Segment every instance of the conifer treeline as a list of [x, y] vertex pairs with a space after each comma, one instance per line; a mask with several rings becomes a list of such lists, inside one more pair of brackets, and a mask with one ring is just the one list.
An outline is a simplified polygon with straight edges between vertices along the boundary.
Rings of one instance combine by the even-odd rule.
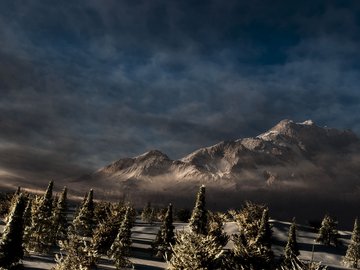
[[[51, 180], [43, 196], [32, 196], [17, 190], [12, 198], [9, 213], [6, 218], [7, 223], [0, 242], [0, 269], [17, 269], [25, 252], [48, 254], [60, 246], [60, 253], [56, 255], [56, 263], [55, 270], [76, 269], [95, 269], [100, 256], [107, 256], [112, 259], [116, 268], [133, 267], [130, 260], [131, 230], [135, 223], [136, 211], [128, 203], [94, 203], [93, 190], [88, 191], [71, 222], [69, 215], [66, 186], [55, 200], [53, 197], [54, 184]], [[229, 216], [217, 213], [212, 213], [206, 209], [205, 186], [201, 186], [197, 195], [195, 205], [189, 221], [189, 230], [175, 231], [173, 223], [173, 208], [171, 204], [160, 213], [162, 224], [153, 244], [154, 255], [167, 261], [170, 269], [213, 269], [236, 270], [279, 269], [283, 270], [322, 269], [321, 264], [305, 263], [298, 259], [299, 253], [296, 237], [296, 224], [294, 219], [289, 229], [289, 234], [283, 257], [280, 261], [275, 259], [271, 248], [272, 240], [272, 232], [269, 220], [269, 209], [265, 206], [247, 202], [240, 211], [228, 211], [238, 227], [238, 233], [230, 237], [234, 245], [231, 249], [225, 248], [230, 238], [224, 231], [224, 226]], [[343, 262], [350, 267], [358, 268], [360, 258], [360, 227], [356, 218], [350, 244]], [[319, 233], [318, 241], [326, 245], [339, 245], [336, 223], [330, 216], [325, 215]], [[153, 224], [156, 212], [149, 203], [144, 209], [142, 215], [143, 221]]]
[[[117, 270], [132, 263], [124, 257], [129, 255], [131, 229], [135, 220], [135, 210], [125, 203], [109, 204], [108, 211], [101, 211], [102, 204], [95, 204], [92, 190], [89, 191], [72, 221], [70, 223], [66, 186], [56, 200], [53, 196], [54, 184], [51, 180], [45, 192], [42, 196], [22, 193], [19, 187], [11, 199], [10, 211], [6, 218], [7, 223], [0, 242], [0, 269], [17, 269], [25, 253], [49, 254], [56, 250], [56, 246], [60, 246], [60, 253], [56, 255], [57, 265], [53, 268], [57, 270], [74, 269], [95, 269], [99, 255], [109, 252], [114, 260]], [[100, 226], [103, 224], [111, 224], [111, 226]]]

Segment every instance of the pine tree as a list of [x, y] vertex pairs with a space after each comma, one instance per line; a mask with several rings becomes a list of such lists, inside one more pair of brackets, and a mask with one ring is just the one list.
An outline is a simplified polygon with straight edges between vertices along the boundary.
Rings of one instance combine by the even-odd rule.
[[224, 259], [225, 259], [223, 247], [217, 242], [215, 237], [210, 235], [197, 234], [191, 231], [187, 232], [184, 231], [177, 234], [176, 239], [176, 244], [172, 248], [172, 256], [169, 262], [169, 269], [173, 270], [184, 269], [201, 270], [210, 269], [214, 270], [219, 269], [226, 269], [223, 266]]
[[68, 209], [67, 202], [67, 187], [64, 187], [64, 188], [57, 201], [57, 203], [54, 209], [53, 214], [53, 220], [54, 238], [55, 242], [61, 240], [65, 240], [67, 236], [68, 223], [67, 220], [67, 213]]
[[360, 260], [360, 225], [357, 218], [356, 219], [354, 225], [354, 227], [351, 238], [351, 241], [348, 247], [346, 254], [344, 258], [344, 262], [347, 266], [355, 268], [358, 268]]
[[23, 216], [26, 204], [25, 199], [22, 194], [18, 194], [16, 202], [9, 216], [0, 244], [0, 267], [5, 267], [3, 268], [10, 269], [14, 266], [18, 264], [23, 257], [24, 253], [23, 246], [23, 232], [24, 228], [23, 223]]
[[105, 222], [109, 217], [111, 214], [111, 205], [109, 202], [105, 202], [101, 201], [102, 202], [98, 202], [95, 204], [94, 213], [94, 218], [97, 224], [101, 224]]
[[24, 211], [23, 218], [24, 233], [23, 238], [24, 245], [29, 242], [31, 230], [32, 218], [32, 209], [33, 203], [32, 205], [33, 199], [30, 197], [28, 197], [28, 199], [26, 207]]
[[[93, 239], [93, 245], [95, 250], [100, 254], [106, 254], [110, 248], [116, 237], [119, 231], [121, 224], [126, 212], [126, 208], [122, 204], [112, 208], [109, 215], [106, 220], [99, 224], [94, 232]], [[132, 212], [130, 209], [130, 213]], [[132, 223], [132, 219], [131, 220]]]
[[12, 196], [10, 202], [10, 204], [7, 215], [5, 218], [5, 222], [7, 222], [8, 218], [9, 218], [11, 213], [17, 202], [17, 198], [21, 193], [21, 188], [22, 187], [18, 186], [16, 191], [15, 192]]
[[73, 221], [73, 228], [76, 234], [80, 236], [87, 237], [91, 237], [93, 233], [93, 229], [95, 225], [94, 216], [94, 209], [93, 194], [93, 190], [91, 189], [87, 195], [86, 199], [80, 209], [78, 214]]
[[257, 243], [264, 246], [268, 248], [271, 248], [271, 237], [272, 233], [271, 228], [269, 222], [268, 208], [265, 208], [263, 211], [262, 217], [261, 219], [260, 226], [256, 240]]
[[156, 252], [156, 256], [159, 257], [170, 258], [171, 252], [171, 247], [175, 242], [175, 238], [174, 231], [175, 227], [173, 225], [173, 215], [172, 204], [169, 204], [163, 223], [161, 226], [154, 243], [153, 248]]
[[96, 265], [96, 261], [98, 257], [96, 253], [86, 241], [82, 238], [70, 232], [67, 240], [59, 241], [61, 250], [63, 252], [67, 255], [64, 256], [61, 252], [60, 255], [56, 255], [55, 260], [57, 263], [53, 270], [84, 270], [97, 269]]
[[264, 264], [267, 265], [272, 264], [274, 255], [271, 249], [271, 239], [272, 233], [271, 228], [269, 222], [268, 208], [265, 208], [263, 211], [260, 224], [255, 242], [253, 246], [253, 247], [258, 251], [253, 254], [255, 254], [254, 258], [257, 258], [258, 261], [256, 268], [261, 268]]
[[265, 206], [253, 204], [254, 203], [247, 202], [243, 209], [238, 213], [234, 211], [233, 215], [239, 229], [238, 234], [232, 236], [234, 245], [231, 258], [232, 262], [232, 267], [229, 269], [271, 269], [273, 262], [273, 254], [271, 250], [271, 229], [268, 222], [268, 214], [267, 209]]
[[300, 255], [299, 248], [297, 243], [296, 234], [296, 226], [295, 219], [293, 219], [293, 221], [290, 227], [289, 231], [288, 240], [285, 249], [284, 253], [285, 259], [285, 263], [291, 263], [291, 261], [295, 258]]
[[229, 236], [224, 231], [225, 217], [223, 214], [217, 213], [209, 213], [209, 220], [210, 218], [209, 227], [209, 235], [210, 235], [214, 236], [217, 241], [221, 246], [225, 246], [228, 242], [229, 240]]
[[52, 205], [53, 199], [52, 197], [54, 181], [50, 181], [48, 185], [47, 189], [42, 199], [42, 203], [40, 206], [41, 210], [46, 214], [46, 216], [50, 217], [52, 212]]
[[313, 263], [315, 262], [306, 263], [301, 261], [296, 257], [294, 258], [293, 258], [288, 262], [282, 264], [277, 270], [326, 270], [327, 268], [327, 266], [325, 266], [320, 263]]
[[325, 216], [321, 224], [321, 227], [319, 231], [319, 235], [317, 239], [316, 238], [317, 242], [320, 242], [328, 246], [332, 244], [336, 246], [339, 244], [338, 238], [339, 236], [337, 229], [337, 222], [332, 218], [328, 215], [325, 215]]
[[197, 194], [196, 202], [189, 223], [190, 228], [194, 233], [199, 234], [207, 235], [208, 233], [208, 215], [207, 211], [205, 207], [205, 187], [206, 186], [202, 185], [199, 190]]
[[131, 267], [132, 265], [131, 261], [126, 257], [128, 257], [130, 252], [131, 238], [131, 229], [132, 223], [130, 219], [130, 207], [127, 207], [126, 212], [124, 218], [117, 235], [113, 244], [112, 244], [108, 253], [111, 258], [115, 260], [114, 261], [116, 269], [120, 269], [123, 267]]
[[153, 225], [156, 220], [156, 217], [157, 213], [154, 207], [152, 207], [149, 215], [149, 219], [148, 221], [150, 225]]
[[151, 224], [154, 220], [154, 210], [152, 206], [151, 208], [151, 204], [149, 201], [144, 208], [141, 214], [141, 220], [144, 222], [150, 223]]
[[29, 197], [27, 200], [27, 202], [23, 217], [24, 221], [24, 228], [31, 226], [31, 220], [32, 216], [30, 215], [32, 215], [31, 211], [32, 207], [32, 198]]
[[43, 196], [39, 197], [36, 197], [32, 204], [32, 215], [31, 226], [26, 229], [26, 249], [41, 253], [49, 251], [53, 241], [52, 215], [52, 201], [53, 181], [50, 181], [47, 189]]

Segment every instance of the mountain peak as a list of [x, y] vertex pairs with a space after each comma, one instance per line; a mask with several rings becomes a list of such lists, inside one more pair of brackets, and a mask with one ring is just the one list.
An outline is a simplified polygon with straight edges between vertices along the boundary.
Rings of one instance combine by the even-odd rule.
[[156, 158], [165, 159], [169, 159], [169, 157], [167, 155], [160, 151], [156, 149], [152, 149], [154, 150], [151, 150], [147, 152], [136, 157], [136, 159], [143, 159]]
[[307, 146], [308, 149], [313, 148], [317, 149], [322, 146], [331, 144], [340, 146], [344, 146], [349, 145], [354, 142], [358, 140], [357, 136], [353, 132], [346, 130], [341, 130], [324, 127], [317, 126], [312, 120], [307, 120], [303, 122], [296, 122], [286, 119], [281, 121], [276, 125], [268, 131], [256, 137], [263, 140], [268, 141], [276, 141], [280, 139], [281, 141], [285, 140], [285, 141], [299, 144]]
[[270, 130], [274, 131], [278, 131], [280, 133], [288, 133], [292, 131], [299, 131], [299, 130], [304, 128], [309, 129], [323, 129], [319, 127], [311, 120], [307, 120], [303, 122], [294, 122], [293, 120], [285, 119], [283, 120], [282, 120]]

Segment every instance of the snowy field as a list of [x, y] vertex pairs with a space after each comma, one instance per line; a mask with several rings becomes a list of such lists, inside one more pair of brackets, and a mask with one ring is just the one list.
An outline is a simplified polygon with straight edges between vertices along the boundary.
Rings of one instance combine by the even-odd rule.
[[[350, 238], [351, 232], [347, 231], [339, 231], [343, 245], [340, 247], [326, 247], [314, 241], [318, 235], [311, 227], [299, 225], [297, 227], [297, 238], [301, 251], [300, 258], [304, 260], [310, 260], [313, 256], [313, 261], [328, 265], [330, 269], [347, 269], [341, 264], [342, 256], [344, 256]], [[151, 243], [154, 239], [161, 223], [148, 224], [138, 221], [132, 230], [132, 254], [131, 261], [135, 264], [135, 269], [154, 270], [166, 269], [167, 264], [151, 256], [150, 247]], [[286, 245], [288, 230], [291, 223], [271, 220], [273, 235], [273, 244], [272, 248], [276, 256], [280, 256], [283, 252], [283, 247]], [[40, 256], [32, 254], [24, 259], [24, 263], [25, 269], [33, 270], [50, 269], [55, 265], [53, 258], [44, 256]], [[116, 269], [112, 265], [111, 261], [103, 257], [99, 263], [99, 269]], [[237, 228], [235, 222], [228, 222], [225, 226], [225, 230], [229, 235], [237, 233]], [[187, 230], [188, 228], [186, 223], [174, 223], [176, 230]], [[231, 240], [225, 248], [232, 248]]]

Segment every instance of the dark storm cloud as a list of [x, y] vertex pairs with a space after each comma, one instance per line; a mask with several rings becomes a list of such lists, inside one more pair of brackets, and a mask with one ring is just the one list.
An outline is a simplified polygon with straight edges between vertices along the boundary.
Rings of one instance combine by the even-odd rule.
[[224, 140], [256, 135], [285, 118], [301, 121], [311, 118], [321, 125], [348, 128], [360, 133], [359, 114], [360, 56], [357, 51], [360, 46], [360, 5], [353, 1], [313, 1], [309, 3], [288, 3], [281, 1], [270, 4], [260, 1], [92, 1], [71, 2], [3, 1], [0, 5], [0, 146], [0, 168], [7, 172], [32, 178], [67, 177], [95, 169], [121, 157], [136, 155], [155, 147], [177, 159], [196, 148]]

